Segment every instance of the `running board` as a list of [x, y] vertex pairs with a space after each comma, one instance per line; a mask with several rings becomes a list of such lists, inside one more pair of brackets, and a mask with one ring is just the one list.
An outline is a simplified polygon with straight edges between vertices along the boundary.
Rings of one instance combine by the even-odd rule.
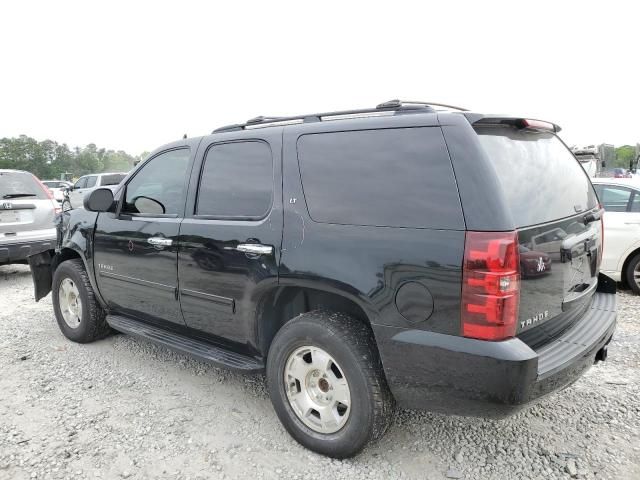
[[241, 354], [198, 340], [126, 317], [117, 315], [108, 315], [106, 319], [108, 324], [115, 330], [161, 345], [180, 353], [186, 354], [200, 360], [206, 361], [225, 368], [246, 373], [258, 373], [264, 371], [264, 363], [255, 358]]

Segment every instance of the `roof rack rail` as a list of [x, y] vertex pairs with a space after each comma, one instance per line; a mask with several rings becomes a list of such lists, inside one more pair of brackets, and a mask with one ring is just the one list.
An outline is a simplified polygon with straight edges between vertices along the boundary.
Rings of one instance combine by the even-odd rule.
[[415, 105], [419, 105], [433, 107], [444, 107], [450, 109], [461, 111], [469, 111], [468, 109], [447, 104], [433, 102], [415, 101], [403, 100], [395, 99], [379, 104], [376, 108], [391, 108], [403, 106]]
[[269, 116], [261, 116], [255, 117], [241, 124], [232, 124], [215, 129], [212, 133], [242, 130], [248, 127], [260, 126], [272, 124], [309, 123], [322, 121], [326, 118], [354, 116], [371, 114], [375, 114], [383, 112], [399, 112], [403, 113], [408, 111], [415, 112], [435, 112], [431, 105], [445, 106], [441, 104], [432, 104], [424, 102], [403, 102], [399, 100], [394, 100], [382, 103], [374, 108], [348, 110], [290, 116], [281, 117]]

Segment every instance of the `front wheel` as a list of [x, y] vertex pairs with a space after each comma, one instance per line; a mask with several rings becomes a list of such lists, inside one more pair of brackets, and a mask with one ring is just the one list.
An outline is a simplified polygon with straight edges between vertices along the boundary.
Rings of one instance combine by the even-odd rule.
[[270, 396], [278, 417], [292, 437], [304, 446], [316, 452], [336, 458], [346, 458], [355, 455], [371, 441], [381, 437], [390, 423], [394, 413], [394, 402], [387, 385], [371, 331], [366, 325], [354, 318], [340, 313], [321, 311], [314, 311], [300, 315], [283, 326], [274, 339], [270, 348], [267, 364], [267, 379]]
[[636, 254], [628, 263], [625, 272], [625, 276], [627, 283], [631, 289], [635, 294], [640, 294], [640, 254]]
[[62, 333], [70, 340], [80, 343], [88, 343], [106, 336], [111, 331], [106, 321], [106, 314], [97, 300], [94, 293], [82, 260], [78, 259], [73, 259], [62, 262], [54, 272], [52, 284], [52, 301], [57, 322]]
[[69, 199], [64, 199], [61, 206], [63, 212], [71, 211], [72, 207]]

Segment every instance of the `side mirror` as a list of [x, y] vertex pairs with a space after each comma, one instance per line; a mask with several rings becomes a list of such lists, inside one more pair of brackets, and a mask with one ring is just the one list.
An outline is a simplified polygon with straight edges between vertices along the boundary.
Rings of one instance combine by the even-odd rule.
[[105, 212], [110, 211], [114, 201], [113, 192], [108, 188], [97, 188], [84, 197], [83, 202], [85, 210], [96, 212]]

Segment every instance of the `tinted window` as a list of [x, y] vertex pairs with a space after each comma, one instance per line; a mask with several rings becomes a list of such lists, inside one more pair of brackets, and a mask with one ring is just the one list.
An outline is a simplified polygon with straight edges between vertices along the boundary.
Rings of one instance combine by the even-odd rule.
[[0, 199], [23, 198], [33, 198], [44, 199], [48, 198], [42, 187], [38, 183], [35, 177], [29, 173], [15, 172], [0, 172]]
[[166, 152], [158, 155], [145, 164], [129, 182], [126, 188], [125, 200], [122, 208], [122, 212], [149, 214], [173, 214], [182, 215], [184, 208], [184, 190], [190, 154], [189, 149], [180, 149]]
[[587, 176], [579, 163], [572, 154], [554, 134], [529, 131], [506, 127], [483, 127], [476, 129], [480, 140], [499, 179], [509, 207], [518, 227], [529, 226], [574, 215], [597, 206], [596, 195]]
[[207, 152], [199, 186], [196, 214], [223, 217], [244, 217], [259, 218], [264, 216], [271, 208], [273, 181], [273, 170], [271, 150], [266, 143], [255, 141], [214, 145]]
[[124, 174], [111, 174], [107, 175], [102, 175], [101, 180], [101, 185], [104, 186], [113, 185], [117, 185], [124, 179], [126, 175]]
[[298, 140], [298, 155], [305, 197], [310, 215], [315, 222], [383, 226], [441, 228], [464, 228], [460, 202], [451, 164], [440, 128], [429, 127], [323, 133], [304, 135]]
[[88, 176], [86, 179], [86, 186], [83, 188], [91, 188], [95, 186], [96, 185], [97, 177], [98, 176]]
[[74, 188], [76, 189], [85, 188], [87, 181], [87, 177], [82, 177], [75, 183]]
[[598, 185], [598, 193], [602, 204], [606, 211], [617, 212], [626, 212], [632, 192], [627, 188], [608, 185]]

